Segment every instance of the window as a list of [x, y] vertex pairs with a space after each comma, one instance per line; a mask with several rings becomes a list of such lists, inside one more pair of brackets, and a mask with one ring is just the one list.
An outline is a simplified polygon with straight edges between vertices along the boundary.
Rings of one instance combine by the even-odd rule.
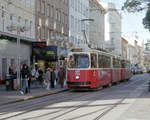
[[45, 27], [42, 27], [41, 33], [42, 37], [42, 40], [46, 39], [45, 38]]
[[75, 11], [77, 11], [77, 6], [78, 8], [77, 3], [79, 1], [75, 0]]
[[37, 4], [37, 11], [40, 12], [41, 10], [41, 0], [39, 0]]
[[110, 68], [111, 66], [111, 57], [104, 55], [98, 55], [98, 67], [101, 68]]
[[50, 5], [48, 3], [47, 8], [47, 12], [46, 12], [48, 17], [50, 17]]
[[80, 0], [78, 0], [78, 12], [80, 12]]
[[71, 68], [88, 68], [89, 66], [89, 58], [87, 54], [73, 54], [75, 55], [71, 55], [69, 58], [68, 67]]
[[61, 11], [58, 11], [58, 21], [61, 22]]
[[64, 13], [61, 13], [61, 22], [64, 23]]
[[51, 6], [50, 12], [52, 12], [50, 14], [53, 19], [54, 15], [54, 6]]
[[74, 8], [74, 0], [71, 0], [71, 7]]
[[74, 31], [74, 16], [71, 15], [71, 30]]
[[78, 22], [76, 17], [75, 19], [75, 30], [77, 33], [78, 29], [77, 31], [78, 26]]
[[113, 67], [116, 68], [120, 68], [121, 66], [120, 59], [113, 57]]
[[41, 3], [41, 13], [44, 14], [45, 14], [45, 2], [43, 0]]
[[33, 24], [31, 20], [30, 22], [30, 39], [32, 36], [32, 26], [33, 28], [32, 24]]
[[12, 13], [10, 16], [10, 21], [12, 26], [13, 24], [13, 23], [14, 19], [13, 21], [14, 17]]
[[58, 10], [57, 8], [56, 11], [56, 20], [58, 20], [58, 15], [59, 17], [58, 13], [59, 15]]
[[93, 53], [92, 55], [91, 53], [91, 68], [97, 68], [97, 55]]

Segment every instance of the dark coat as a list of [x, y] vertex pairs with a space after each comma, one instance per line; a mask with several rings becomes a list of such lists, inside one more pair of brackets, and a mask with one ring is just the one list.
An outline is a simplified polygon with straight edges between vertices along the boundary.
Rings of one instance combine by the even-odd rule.
[[54, 82], [56, 78], [56, 75], [54, 71], [51, 71], [51, 82]]
[[27, 69], [22, 69], [21, 71], [21, 75], [23, 79], [25, 78], [29, 78], [30, 76], [30, 71]]

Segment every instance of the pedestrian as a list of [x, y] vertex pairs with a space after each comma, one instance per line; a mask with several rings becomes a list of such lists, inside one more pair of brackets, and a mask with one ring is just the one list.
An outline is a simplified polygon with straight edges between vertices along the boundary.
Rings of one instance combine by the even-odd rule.
[[65, 74], [65, 72], [63, 68], [64, 67], [60, 67], [60, 69], [58, 73], [58, 76], [61, 87], [62, 89], [64, 86]]
[[39, 68], [38, 71], [39, 76], [38, 77], [39, 83], [42, 87], [43, 83], [42, 85], [43, 81], [43, 72], [41, 68]]
[[30, 93], [31, 83], [31, 77], [32, 79], [31, 71], [27, 65], [28, 68], [27, 69], [29, 70], [28, 81], [28, 86], [26, 90], [28, 90], [25, 92]]
[[54, 68], [52, 68], [51, 71], [51, 88], [54, 88], [55, 87], [54, 83], [56, 79], [56, 74], [55, 76]]
[[56, 78], [56, 85], [58, 82], [58, 71], [56, 67], [55, 66], [54, 70]]
[[15, 73], [15, 68], [14, 64], [11, 64], [9, 67], [9, 75], [14, 75]]
[[51, 75], [50, 68], [47, 68], [47, 71], [46, 71], [44, 83], [46, 84], [46, 89], [49, 90], [50, 90], [51, 81], [50, 83], [51, 79]]
[[11, 89], [14, 90], [14, 84], [13, 86], [14, 80], [14, 78], [15, 80], [17, 76], [16, 75], [15, 67], [13, 63], [12, 62], [10, 66], [9, 67], [9, 71], [8, 69], [9, 74], [11, 77], [10, 86], [11, 84]]
[[28, 66], [25, 64], [24, 63], [21, 71], [22, 83], [22, 88], [20, 92], [22, 93], [20, 94], [26, 94], [26, 89], [28, 89], [28, 84], [29, 76], [30, 72]]
[[31, 77], [34, 78], [35, 78], [36, 74], [36, 71], [34, 67], [31, 67]]

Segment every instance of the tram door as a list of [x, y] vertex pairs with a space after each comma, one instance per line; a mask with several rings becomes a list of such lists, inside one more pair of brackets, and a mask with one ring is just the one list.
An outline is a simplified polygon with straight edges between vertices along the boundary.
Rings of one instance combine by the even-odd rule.
[[98, 71], [96, 70], [97, 66], [97, 54], [93, 53], [91, 55], [91, 69], [92, 73], [91, 77], [93, 86], [97, 87], [96, 86], [97, 84], [97, 80], [98, 76], [97, 78], [98, 74]]

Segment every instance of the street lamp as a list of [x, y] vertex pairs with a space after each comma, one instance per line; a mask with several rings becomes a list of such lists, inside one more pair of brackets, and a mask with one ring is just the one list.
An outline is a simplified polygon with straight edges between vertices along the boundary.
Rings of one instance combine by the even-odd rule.
[[17, 69], [17, 88], [19, 91], [20, 87], [21, 84], [20, 83], [20, 68], [21, 70], [20, 63], [20, 32], [24, 32], [29, 30], [28, 29], [26, 26], [22, 26], [22, 28], [20, 25], [14, 26], [16, 25], [9, 25], [11, 26], [7, 26], [8, 31], [17, 31], [17, 66], [18, 64]]

